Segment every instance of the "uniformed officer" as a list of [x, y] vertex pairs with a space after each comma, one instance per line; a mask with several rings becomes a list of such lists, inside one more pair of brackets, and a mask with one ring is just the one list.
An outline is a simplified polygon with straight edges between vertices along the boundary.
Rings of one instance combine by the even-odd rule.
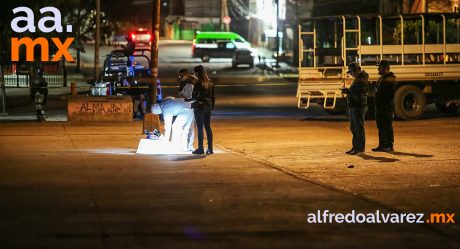
[[347, 95], [347, 104], [349, 111], [350, 129], [353, 135], [352, 142], [352, 149], [346, 152], [348, 154], [353, 155], [361, 153], [365, 151], [365, 132], [364, 123], [365, 115], [367, 111], [367, 103], [368, 81], [369, 76], [368, 75], [357, 63], [353, 62], [349, 64], [347, 73], [351, 75], [354, 79], [352, 83], [349, 88], [342, 88], [342, 93]]
[[396, 82], [396, 78], [394, 74], [390, 70], [390, 64], [387, 60], [382, 60], [377, 64], [378, 68], [378, 72], [380, 76], [375, 86], [375, 110], [376, 122], [378, 130], [379, 140], [379, 146], [371, 150], [375, 151], [388, 152], [393, 151], [394, 136], [392, 123], [394, 114], [394, 97]]

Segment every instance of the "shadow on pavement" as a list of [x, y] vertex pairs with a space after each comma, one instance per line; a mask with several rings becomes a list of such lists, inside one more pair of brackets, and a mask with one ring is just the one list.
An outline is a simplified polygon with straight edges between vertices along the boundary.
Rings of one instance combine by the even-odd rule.
[[389, 154], [400, 156], [409, 156], [423, 158], [433, 157], [433, 155], [422, 154], [410, 153], [403, 152], [399, 152], [393, 151], [395, 152], [386, 152]]
[[377, 161], [381, 163], [388, 163], [400, 161], [399, 159], [383, 157], [380, 157], [372, 156], [364, 153], [356, 155], [366, 160], [373, 160]]
[[190, 155], [192, 156], [188, 156], [180, 157], [172, 159], [172, 161], [184, 161], [193, 160], [206, 158], [206, 156], [204, 155]]

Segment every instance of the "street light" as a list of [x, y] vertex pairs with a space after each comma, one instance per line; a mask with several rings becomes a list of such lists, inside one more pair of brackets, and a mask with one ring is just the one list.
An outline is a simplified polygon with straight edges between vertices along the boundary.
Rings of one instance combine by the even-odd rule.
[[275, 43], [276, 49], [276, 68], [279, 68], [279, 55], [280, 51], [279, 47], [280, 45], [279, 38], [279, 32], [280, 20], [279, 16], [280, 8], [280, 1], [278, 0], [276, 0], [276, 39]]

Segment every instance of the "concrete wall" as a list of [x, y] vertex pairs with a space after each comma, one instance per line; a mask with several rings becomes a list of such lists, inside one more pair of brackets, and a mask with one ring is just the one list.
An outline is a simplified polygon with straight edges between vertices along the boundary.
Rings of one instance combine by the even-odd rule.
[[68, 121], [132, 121], [133, 113], [133, 104], [130, 96], [68, 96], [68, 102], [67, 111]]

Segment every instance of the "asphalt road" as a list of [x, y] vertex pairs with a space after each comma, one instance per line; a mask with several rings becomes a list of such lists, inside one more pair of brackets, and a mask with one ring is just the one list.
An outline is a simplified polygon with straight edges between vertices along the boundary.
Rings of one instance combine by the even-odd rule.
[[[459, 205], [458, 144], [458, 119], [439, 119], [396, 124], [397, 141], [395, 154], [367, 152], [363, 157], [345, 155], [343, 151], [349, 148], [350, 137], [346, 122], [303, 121], [296, 118], [214, 116], [216, 154], [206, 157], [187, 155], [135, 155], [143, 122], [106, 123], [16, 122], [0, 123], [0, 248], [7, 248], [281, 248], [428, 248], [451, 249], [458, 248], [458, 224], [375, 224], [315, 223], [307, 222], [307, 215], [327, 210], [332, 213], [376, 213], [391, 214], [424, 213], [428, 218], [431, 212], [457, 213]], [[372, 123], [368, 123], [369, 147], [375, 144], [375, 130]], [[431, 126], [443, 126], [444, 130], [432, 130]], [[414, 140], [415, 134], [426, 134]], [[458, 213], [454, 221], [458, 222]]]
[[[211, 77], [216, 78], [225, 78], [238, 76], [247, 77], [253, 77], [264, 76], [264, 71], [255, 67], [250, 69], [248, 66], [242, 65], [235, 69], [231, 68], [231, 59], [219, 58], [212, 58], [209, 63], [204, 63], [198, 58], [192, 58], [192, 43], [188, 41], [165, 41], [161, 40], [159, 46], [159, 76], [161, 80], [167, 80], [165, 81], [175, 80], [179, 70], [186, 68], [193, 71], [193, 67], [202, 64], [206, 69]], [[92, 68], [94, 64], [94, 45], [86, 45], [85, 50], [87, 52], [82, 54], [82, 62], [84, 67]], [[106, 55], [110, 53], [112, 50], [122, 48], [119, 46], [102, 46], [100, 49], [100, 66], [102, 66]], [[140, 57], [138, 58], [135, 57], [135, 61], [142, 65], [145, 65], [146, 60]], [[147, 47], [139, 46], [135, 49], [150, 49]], [[257, 52], [254, 59], [257, 64], [258, 62]], [[150, 57], [150, 53], [146, 53], [146, 57]], [[263, 51], [260, 52], [262, 55]]]

